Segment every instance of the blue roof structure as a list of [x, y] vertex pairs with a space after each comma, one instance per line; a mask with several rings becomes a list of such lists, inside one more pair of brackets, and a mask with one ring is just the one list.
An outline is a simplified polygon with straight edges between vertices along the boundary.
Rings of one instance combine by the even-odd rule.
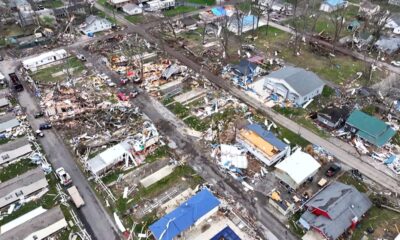
[[228, 226], [227, 226], [213, 237], [209, 240], [222, 240], [220, 239], [227, 240], [241, 240], [241, 238]]
[[186, 230], [202, 217], [215, 208], [220, 205], [220, 201], [207, 189], [203, 189], [195, 195], [182, 204], [172, 212], [166, 215], [154, 223], [149, 227], [154, 237], [158, 240], [172, 240], [176, 236]]
[[226, 16], [226, 12], [224, 8], [222, 7], [215, 7], [211, 9], [211, 11], [214, 15], [218, 17], [225, 16]]
[[253, 26], [253, 23], [254, 25], [257, 21], [257, 17], [253, 15], [245, 15], [247, 16], [243, 17], [242, 24], [244, 26]]
[[257, 67], [257, 64], [251, 62], [246, 59], [242, 59], [239, 64], [232, 67], [235, 72], [239, 75], [244, 76], [249, 76], [253, 74]]
[[261, 137], [267, 142], [271, 144], [275, 147], [281, 151], [283, 151], [287, 146], [287, 144], [286, 144], [279, 139], [271, 132], [264, 129], [261, 125], [257, 124], [250, 124], [245, 127], [245, 128], [254, 132]]
[[324, 2], [332, 6], [338, 6], [344, 4], [344, 0], [327, 0]]

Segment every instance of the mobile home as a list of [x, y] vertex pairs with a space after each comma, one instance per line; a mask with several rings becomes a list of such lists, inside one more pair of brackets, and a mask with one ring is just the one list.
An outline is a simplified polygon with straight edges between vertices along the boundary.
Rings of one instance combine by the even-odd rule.
[[67, 52], [63, 49], [58, 50], [46, 52], [34, 57], [27, 59], [23, 61], [22, 62], [23, 67], [27, 70], [36, 71], [38, 67], [45, 65], [64, 59], [68, 56]]

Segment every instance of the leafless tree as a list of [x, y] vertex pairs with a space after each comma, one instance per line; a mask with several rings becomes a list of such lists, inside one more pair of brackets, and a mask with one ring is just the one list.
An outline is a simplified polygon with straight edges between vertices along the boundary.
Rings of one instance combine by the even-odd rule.
[[344, 6], [339, 7], [337, 10], [332, 12], [329, 16], [330, 20], [334, 26], [333, 45], [333, 51], [334, 53], [336, 49], [336, 45], [339, 39], [341, 33], [343, 29], [345, 21], [346, 7], [346, 6], [342, 5]]
[[381, 37], [382, 31], [389, 19], [391, 15], [392, 14], [388, 11], [387, 11], [381, 10], [383, 11], [380, 11], [371, 17], [369, 24], [372, 35], [374, 38], [372, 42], [373, 43], [375, 43]]
[[141, 38], [136, 34], [134, 37], [129, 37], [125, 39], [124, 40], [121, 44], [121, 50], [123, 54], [127, 57], [128, 61], [128, 66], [130, 66], [135, 65], [138, 70], [139, 68], [140, 72], [139, 80], [142, 81], [143, 79], [144, 54], [146, 53], [148, 48], [150, 47], [148, 42]]
[[220, 40], [220, 42], [223, 48], [223, 57], [225, 60], [228, 56], [228, 51], [229, 39], [230, 33], [228, 27], [229, 29], [230, 20], [228, 16], [224, 16], [220, 18], [219, 23], [218, 36]]
[[160, 26], [161, 31], [166, 35], [169, 35], [169, 33], [172, 33], [174, 41], [175, 40], [177, 40], [177, 36], [174, 23], [172, 19], [170, 17], [166, 17], [164, 21], [160, 23], [159, 28]]

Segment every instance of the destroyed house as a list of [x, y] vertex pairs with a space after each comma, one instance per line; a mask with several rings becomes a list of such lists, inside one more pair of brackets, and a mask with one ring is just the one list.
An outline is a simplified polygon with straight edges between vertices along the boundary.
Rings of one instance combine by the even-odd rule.
[[340, 107], [330, 106], [323, 109], [317, 113], [317, 120], [324, 125], [330, 128], [335, 129], [341, 127], [342, 125], [346, 120], [348, 116], [350, 111], [347, 107]]
[[264, 163], [268, 166], [270, 166], [285, 156], [289, 150], [289, 146], [277, 138], [273, 133], [266, 130], [260, 125], [256, 124], [250, 124], [239, 130], [236, 136], [236, 141], [242, 145], [251, 153], [258, 159]]
[[354, 110], [350, 115], [346, 122], [346, 126], [351, 132], [359, 137], [364, 140], [378, 147], [381, 147], [390, 141], [390, 139], [397, 133], [390, 126], [383, 121], [358, 110]]
[[7, 225], [11, 224], [14, 226], [9, 226], [6, 232], [0, 232], [0, 240], [18, 239], [33, 240], [37, 240], [46, 239], [53, 234], [67, 227], [68, 226], [60, 207], [58, 206], [48, 210], [41, 208], [36, 209], [30, 212], [25, 214], [9, 223], [5, 224]]
[[3, 108], [8, 107], [10, 103], [8, 99], [4, 97], [5, 98], [0, 98], [0, 108]]
[[286, 158], [275, 166], [276, 170], [275, 171], [275, 176], [287, 184], [293, 189], [297, 189], [298, 187], [316, 174], [321, 166], [319, 162], [310, 155], [298, 149], [293, 154]]
[[29, 196], [40, 191], [48, 186], [48, 183], [42, 169], [40, 168], [36, 168], [14, 178], [0, 184], [0, 208], [5, 207], [21, 199]]
[[131, 152], [132, 148], [128, 140], [124, 141], [111, 147], [97, 155], [91, 159], [87, 161], [87, 169], [93, 174], [97, 175], [101, 175], [105, 173], [117, 164], [122, 162], [126, 163], [130, 161], [135, 163], [134, 158]]
[[264, 77], [264, 88], [268, 91], [272, 93], [276, 94], [282, 97], [286, 100], [288, 100], [300, 106], [317, 96], [321, 94], [325, 85], [323, 81], [314, 73], [301, 68], [293, 67], [284, 67]]
[[0, 165], [2, 165], [11, 162], [20, 158], [32, 152], [33, 150], [31, 145], [28, 139], [26, 138], [19, 138], [15, 140], [4, 144], [0, 144]]
[[338, 239], [342, 234], [350, 228], [354, 229], [363, 216], [371, 207], [372, 203], [364, 193], [360, 193], [355, 187], [338, 182], [334, 182], [316, 194], [308, 202], [304, 203], [307, 210], [301, 217], [299, 221], [302, 226], [310, 232], [317, 232], [327, 239], [332, 240]]
[[253, 76], [255, 72], [256, 72], [258, 67], [257, 64], [256, 64], [245, 59], [242, 59], [238, 65], [234, 65], [232, 68], [233, 72], [237, 75], [242, 76], [249, 76], [247, 77]]
[[176, 236], [181, 235], [193, 225], [197, 225], [198, 224], [212, 215], [217, 212], [220, 202], [208, 189], [203, 189], [195, 195], [182, 204], [177, 208], [160, 219], [148, 227], [155, 239], [160, 240], [173, 240]]

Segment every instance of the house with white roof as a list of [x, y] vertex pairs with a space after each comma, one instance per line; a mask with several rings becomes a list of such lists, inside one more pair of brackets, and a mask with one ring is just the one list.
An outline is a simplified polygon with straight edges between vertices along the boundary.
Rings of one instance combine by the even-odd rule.
[[126, 4], [122, 6], [122, 9], [126, 14], [131, 15], [137, 15], [143, 13], [143, 9], [137, 5], [132, 3], [126, 3]]
[[112, 23], [109, 21], [107, 19], [92, 15], [91, 15], [89, 16], [88, 16], [83, 24], [81, 24], [80, 29], [80, 31], [86, 35], [111, 29], [112, 27]]
[[280, 69], [271, 73], [263, 78], [262, 81], [264, 81], [264, 89], [268, 92], [272, 94], [276, 94], [284, 99], [294, 103], [300, 106], [322, 93], [325, 83], [314, 73], [301, 68], [288, 66]]
[[291, 155], [275, 166], [276, 170], [275, 171], [275, 176], [290, 186], [291, 188], [296, 189], [305, 182], [311, 177], [315, 175], [321, 166], [319, 162], [310, 155], [298, 149]]
[[113, 6], [119, 8], [117, 7], [121, 7], [125, 4], [130, 2], [130, 0], [107, 0], [108, 3]]
[[117, 164], [123, 162], [127, 163], [127, 162], [131, 161], [135, 163], [134, 158], [132, 154], [132, 147], [128, 139], [124, 141], [111, 147], [97, 155], [93, 158], [87, 161], [87, 169], [92, 173], [96, 175], [101, 175], [105, 173]]
[[68, 55], [65, 49], [61, 49], [57, 50], [46, 52], [31, 58], [29, 58], [23, 61], [22, 62], [23, 67], [27, 70], [36, 71], [38, 67], [46, 65], [66, 58], [68, 57]]

